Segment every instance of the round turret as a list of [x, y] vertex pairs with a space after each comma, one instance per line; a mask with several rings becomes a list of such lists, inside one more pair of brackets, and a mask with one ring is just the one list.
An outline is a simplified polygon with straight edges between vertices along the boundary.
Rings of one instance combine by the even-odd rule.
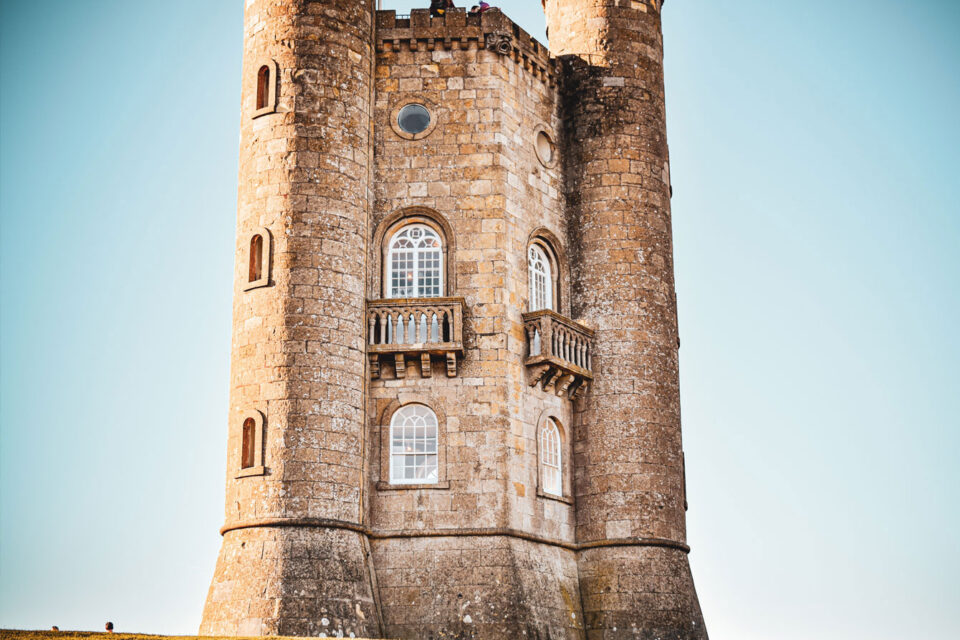
[[364, 283], [370, 187], [373, 0], [248, 0], [245, 7], [238, 212], [225, 526], [222, 548], [200, 628], [201, 635], [377, 636], [380, 632], [366, 559], [362, 504], [365, 356], [363, 347]]
[[605, 638], [706, 638], [706, 633], [686, 557], [684, 476], [680, 421], [677, 324], [671, 229], [669, 169], [665, 113], [662, 39], [659, 0], [545, 0], [551, 48], [564, 64], [565, 178], [571, 219], [574, 316], [595, 327], [594, 381], [579, 410], [576, 465], [577, 541], [583, 547], [578, 560], [587, 632]]

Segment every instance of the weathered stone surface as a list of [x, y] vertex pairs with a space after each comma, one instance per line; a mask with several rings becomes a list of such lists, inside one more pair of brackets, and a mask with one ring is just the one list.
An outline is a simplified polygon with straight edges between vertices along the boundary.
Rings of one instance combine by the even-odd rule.
[[204, 612], [200, 635], [253, 636], [273, 635], [294, 636], [310, 636], [351, 637], [378, 637], [380, 632], [377, 612], [371, 590], [369, 561], [363, 536], [354, 532], [335, 529], [293, 527], [254, 527], [227, 531]]
[[[372, 3], [349, 0], [322, 2], [247, 0], [245, 19], [237, 248], [225, 528], [254, 521], [312, 517], [357, 524], [362, 523], [365, 357], [363, 338], [365, 300], [361, 267], [367, 255], [366, 233], [370, 200], [372, 41]], [[361, 636], [380, 636], [362, 536], [346, 529], [271, 527], [227, 531], [201, 626], [201, 633], [317, 635], [325, 631], [322, 619]], [[265, 415], [264, 474], [238, 478], [243, 417], [256, 408]], [[265, 226], [272, 236], [269, 286], [246, 291], [249, 236]], [[258, 69], [273, 60], [279, 70], [276, 111], [257, 116]], [[263, 545], [262, 553], [249, 553], [244, 545], [249, 537]]]
[[[595, 326], [594, 381], [576, 415], [576, 514], [578, 543], [646, 538], [685, 542], [685, 504], [680, 422], [677, 327], [670, 211], [669, 161], [666, 134], [662, 40], [658, 0], [546, 0], [552, 50], [564, 63], [565, 184], [573, 228], [579, 230], [571, 247], [574, 315]], [[706, 633], [685, 555], [674, 549], [633, 546], [589, 549], [581, 552], [579, 562], [588, 638], [706, 638]], [[603, 590], [592, 586], [597, 579], [609, 583]]]
[[[416, 9], [408, 19], [373, 10], [372, 0], [248, 0], [246, 11], [237, 262], [224, 542], [200, 627], [203, 634], [367, 635], [406, 638], [706, 638], [687, 561], [677, 373], [677, 344], [659, 15], [656, 0], [546, 0], [553, 55], [496, 9], [477, 17], [455, 9], [440, 19]], [[443, 298], [385, 301], [385, 243], [405, 223], [425, 224], [443, 238]], [[438, 478], [432, 485], [390, 484], [389, 422], [396, 409], [413, 402], [429, 406], [438, 417]], [[385, 309], [421, 314], [435, 308], [458, 314], [448, 337], [428, 343], [419, 336], [396, 347], [379, 339]], [[544, 323], [528, 312], [528, 249], [534, 241], [549, 247], [553, 259], [555, 317]], [[550, 422], [560, 433], [562, 496], [544, 491], [539, 458], [540, 432]], [[245, 416], [264, 416], [256, 465], [240, 469]], [[415, 134], [399, 129], [397, 114], [406, 103], [422, 104], [432, 113], [429, 127]], [[266, 275], [250, 266], [251, 237], [269, 235]], [[280, 75], [272, 93], [257, 85], [259, 69], [274, 64]], [[562, 338], [532, 357], [535, 339]], [[536, 147], [541, 131], [550, 143]]]

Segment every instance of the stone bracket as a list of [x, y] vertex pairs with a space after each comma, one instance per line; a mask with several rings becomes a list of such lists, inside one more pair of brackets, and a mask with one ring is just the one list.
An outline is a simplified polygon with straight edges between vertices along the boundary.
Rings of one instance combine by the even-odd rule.
[[385, 379], [384, 370], [380, 360], [381, 356], [392, 357], [395, 369], [395, 378], [404, 380], [407, 376], [407, 370], [408, 356], [415, 359], [418, 364], [421, 378], [432, 378], [432, 358], [439, 355], [445, 362], [447, 376], [452, 378], [458, 376], [458, 354], [454, 351], [445, 352], [438, 354], [431, 351], [424, 351], [415, 353], [399, 353], [385, 354], [373, 352], [368, 354], [370, 375], [372, 380]]
[[544, 392], [551, 393], [561, 397], [566, 397], [574, 400], [582, 398], [589, 389], [589, 379], [581, 373], [567, 369], [561, 365], [550, 363], [541, 363], [530, 367], [530, 378], [529, 386], [534, 387], [540, 386]]
[[456, 354], [452, 352], [448, 352], [446, 355], [447, 373], [448, 377], [456, 377], [457, 373], [457, 365]]
[[432, 376], [431, 358], [429, 353], [422, 353], [420, 357], [421, 371], [421, 375], [424, 379]]

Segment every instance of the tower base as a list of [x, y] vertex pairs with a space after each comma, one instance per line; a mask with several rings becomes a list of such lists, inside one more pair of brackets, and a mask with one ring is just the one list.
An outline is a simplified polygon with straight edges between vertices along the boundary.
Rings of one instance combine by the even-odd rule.
[[707, 640], [707, 634], [689, 566], [687, 554], [680, 549], [648, 546], [624, 546], [620, 547], [603, 547], [581, 551], [578, 564], [585, 619], [587, 640]]
[[343, 529], [266, 526], [231, 530], [225, 533], [214, 576], [208, 595], [199, 632], [200, 636], [263, 636], [267, 635], [347, 637], [380, 637], [381, 632], [371, 584], [371, 575], [363, 534]]
[[582, 640], [584, 636], [577, 576], [576, 557], [573, 551], [510, 536], [453, 536], [372, 540], [386, 637], [415, 640], [501, 640], [508, 638], [531, 640]]

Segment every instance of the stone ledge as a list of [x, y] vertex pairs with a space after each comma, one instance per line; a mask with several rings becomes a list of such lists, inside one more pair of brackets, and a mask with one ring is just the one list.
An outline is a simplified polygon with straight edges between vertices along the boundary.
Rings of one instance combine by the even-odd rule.
[[669, 548], [688, 554], [691, 548], [684, 542], [662, 538], [633, 537], [601, 538], [577, 542], [560, 540], [538, 535], [507, 527], [434, 529], [376, 530], [363, 524], [327, 518], [295, 517], [274, 517], [256, 519], [225, 524], [220, 530], [221, 535], [240, 529], [268, 527], [298, 527], [349, 530], [373, 539], [419, 538], [430, 537], [511, 537], [562, 548], [578, 552], [601, 547], [629, 547], [633, 546]]

